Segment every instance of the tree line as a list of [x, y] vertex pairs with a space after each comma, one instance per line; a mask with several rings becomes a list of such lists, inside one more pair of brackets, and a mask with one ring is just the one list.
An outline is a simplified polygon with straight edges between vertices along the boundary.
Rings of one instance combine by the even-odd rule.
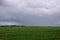
[[26, 27], [23, 25], [1, 25], [0, 27]]

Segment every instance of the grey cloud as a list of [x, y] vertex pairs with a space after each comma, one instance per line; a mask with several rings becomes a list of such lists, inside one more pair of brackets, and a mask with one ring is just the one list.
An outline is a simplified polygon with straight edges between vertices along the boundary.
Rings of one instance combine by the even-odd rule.
[[[0, 0], [0, 23], [2, 25], [2, 24], [19, 24], [19, 25], [55, 25], [59, 23], [60, 24], [59, 21], [60, 21], [60, 18], [59, 17], [60, 17], [60, 11], [59, 10], [60, 10], [60, 3], [59, 3], [60, 2], [59, 0], [53, 0], [53, 1], [51, 0], [51, 1], [47, 1], [45, 0], [45, 1], [44, 0], [42, 1], [42, 0]], [[46, 2], [45, 2], [46, 1]], [[47, 2], [47, 3], [46, 3]]]

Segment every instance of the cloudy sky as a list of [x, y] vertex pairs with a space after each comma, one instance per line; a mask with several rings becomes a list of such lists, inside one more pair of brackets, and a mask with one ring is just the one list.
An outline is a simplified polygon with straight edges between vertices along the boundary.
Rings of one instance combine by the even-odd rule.
[[60, 0], [0, 0], [0, 25], [15, 25], [13, 24], [20, 25], [28, 25], [32, 26], [32, 25], [36, 26], [40, 26], [41, 24], [41, 26], [48, 25], [46, 26], [51, 25], [60, 25]]

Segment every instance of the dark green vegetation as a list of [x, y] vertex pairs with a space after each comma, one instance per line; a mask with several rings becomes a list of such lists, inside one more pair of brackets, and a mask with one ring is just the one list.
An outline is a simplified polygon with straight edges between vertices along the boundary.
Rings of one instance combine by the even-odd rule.
[[0, 40], [60, 40], [60, 27], [0, 27]]

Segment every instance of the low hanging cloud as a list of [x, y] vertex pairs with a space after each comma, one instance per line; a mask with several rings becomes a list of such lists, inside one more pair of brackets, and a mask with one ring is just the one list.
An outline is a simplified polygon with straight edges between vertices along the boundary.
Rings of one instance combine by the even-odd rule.
[[60, 17], [59, 19], [60, 15], [60, 10], [59, 12], [60, 8], [60, 0], [0, 0], [0, 24], [2, 24], [3, 22], [3, 24], [7, 23], [8, 25], [8, 23], [12, 24], [16, 23], [14, 24], [23, 25], [55, 25], [59, 23], [60, 24], [58, 21], [60, 21]]

